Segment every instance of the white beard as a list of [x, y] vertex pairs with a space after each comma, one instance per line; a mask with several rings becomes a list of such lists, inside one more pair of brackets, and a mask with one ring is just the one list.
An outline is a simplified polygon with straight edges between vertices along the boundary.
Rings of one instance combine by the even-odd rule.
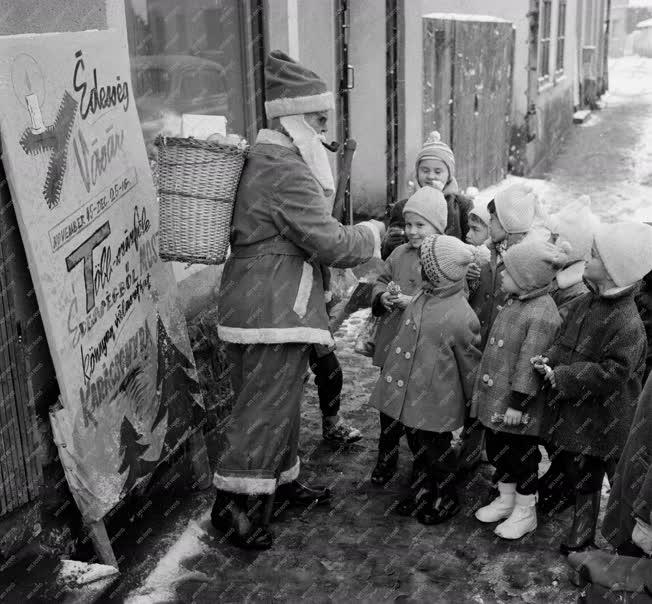
[[322, 144], [322, 140], [312, 127], [307, 123], [302, 115], [280, 117], [281, 124], [299, 150], [302, 157], [321, 186], [327, 198], [333, 195], [335, 189], [333, 176], [326, 150]]

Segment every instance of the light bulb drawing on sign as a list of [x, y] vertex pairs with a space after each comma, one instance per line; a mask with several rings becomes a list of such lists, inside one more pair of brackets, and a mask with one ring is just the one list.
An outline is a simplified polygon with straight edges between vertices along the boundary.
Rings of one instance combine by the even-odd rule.
[[68, 145], [71, 135], [78, 102], [65, 90], [54, 122], [46, 127], [42, 113], [46, 94], [45, 78], [36, 60], [28, 54], [17, 55], [12, 64], [11, 75], [14, 92], [21, 105], [25, 107], [30, 119], [30, 125], [24, 130], [19, 143], [27, 155], [37, 155], [41, 153], [51, 153], [43, 189], [43, 195], [50, 210], [59, 204], [62, 185], [67, 165]]

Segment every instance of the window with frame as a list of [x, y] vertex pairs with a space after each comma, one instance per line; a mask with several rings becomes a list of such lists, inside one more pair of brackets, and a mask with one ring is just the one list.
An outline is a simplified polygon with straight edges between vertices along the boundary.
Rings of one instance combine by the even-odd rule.
[[560, 0], [559, 7], [557, 27], [556, 61], [556, 72], [558, 73], [563, 72], [564, 68], [565, 43], [566, 21], [567, 0]]
[[551, 38], [552, 2], [552, 0], [542, 0], [540, 6], [540, 24], [539, 47], [539, 76], [540, 80], [548, 80], [550, 77], [550, 60]]
[[132, 75], [136, 104], [146, 142], [151, 143], [158, 134], [181, 136], [182, 116], [187, 113], [226, 117], [226, 132], [252, 138], [259, 126], [261, 112], [255, 91], [261, 87], [262, 69], [257, 67], [263, 47], [262, 36], [262, 18], [255, 8], [263, 5], [261, 0], [234, 1], [230, 0], [124, 0]]

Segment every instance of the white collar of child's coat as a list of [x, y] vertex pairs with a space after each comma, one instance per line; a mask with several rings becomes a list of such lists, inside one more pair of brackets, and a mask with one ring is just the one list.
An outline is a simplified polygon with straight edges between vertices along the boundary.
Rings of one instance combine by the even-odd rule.
[[578, 283], [582, 282], [584, 272], [585, 264], [584, 260], [581, 260], [565, 268], [556, 275], [557, 283], [560, 290], [564, 290]]
[[296, 146], [291, 139], [291, 138], [279, 131], [268, 129], [261, 129], [258, 133], [256, 140], [256, 143], [265, 144], [274, 144], [293, 150], [298, 150]]

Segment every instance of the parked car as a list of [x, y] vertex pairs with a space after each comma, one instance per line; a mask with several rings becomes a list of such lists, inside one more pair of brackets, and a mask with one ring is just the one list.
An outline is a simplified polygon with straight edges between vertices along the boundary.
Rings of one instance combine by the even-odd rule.
[[151, 55], [134, 57], [131, 61], [132, 82], [136, 104], [146, 142], [150, 142], [158, 135], [179, 136], [181, 132], [181, 115], [185, 113], [228, 116], [228, 91], [226, 74], [223, 67], [213, 61], [193, 56], [183, 55]]

